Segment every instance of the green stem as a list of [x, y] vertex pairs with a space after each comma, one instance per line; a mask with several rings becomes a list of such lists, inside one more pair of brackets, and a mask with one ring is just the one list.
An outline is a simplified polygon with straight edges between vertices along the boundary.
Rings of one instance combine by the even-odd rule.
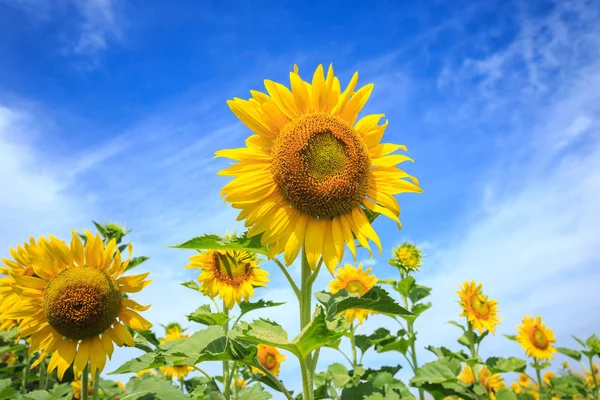
[[273, 258], [273, 260], [279, 267], [285, 276], [293, 290], [299, 302], [301, 301], [301, 294], [300, 290], [289, 273], [287, 269], [277, 258]]
[[96, 371], [94, 380], [93, 385], [93, 400], [98, 400], [99, 398], [98, 396], [99, 386], [100, 372], [98, 368]]
[[237, 399], [237, 369], [235, 363], [234, 361], [232, 376], [233, 381], [232, 388], [232, 397], [233, 399]]
[[[222, 361], [223, 367], [223, 381], [224, 387], [223, 394], [226, 399], [230, 399], [230, 386], [229, 365], [229, 361], [227, 360]], [[229, 310], [224, 300], [223, 299], [223, 312], [227, 317]], [[229, 320], [223, 326], [226, 337], [227, 336], [229, 325]]]
[[313, 375], [316, 369], [320, 353], [320, 348], [317, 348], [314, 353], [313, 356], [313, 360], [312, 371]]
[[24, 362], [25, 366], [22, 372], [22, 392], [26, 394], [26, 385], [29, 366], [29, 364], [28, 354], [27, 350], [25, 351]]
[[207, 378], [210, 380], [212, 380], [212, 377], [205, 371], [199, 367], [195, 366], [193, 368], [201, 373]]
[[[301, 331], [310, 323], [311, 315], [312, 285], [319, 271], [318, 268], [320, 269], [321, 261], [314, 273], [311, 270], [306, 254], [305, 246], [303, 246], [302, 253], [301, 286], [300, 313]], [[308, 355], [305, 359], [300, 359], [300, 364], [302, 372], [303, 391], [303, 400], [313, 400], [312, 363], [312, 356]]]
[[39, 389], [41, 390], [45, 390], [44, 383], [45, 379], [46, 367], [46, 363], [44, 359], [40, 364], [39, 369]]
[[353, 370], [355, 370], [357, 365], [357, 354], [356, 350], [355, 333], [355, 328], [352, 322], [350, 330], [351, 338], [350, 336], [351, 341], [352, 353], [352, 364]]
[[590, 366], [590, 372], [593, 378], [594, 386], [594, 392], [596, 392], [598, 398], [599, 397], [600, 399], [600, 396], [598, 384], [595, 372], [594, 373], [593, 363], [593, 359], [592, 357], [588, 357]]
[[89, 380], [88, 382], [89, 374], [89, 361], [85, 366], [81, 376], [81, 397], [80, 395], [81, 400], [88, 400]]
[[541, 369], [537, 358], [534, 358], [534, 365], [536, 366], [535, 371], [536, 369], [536, 375], [538, 383], [538, 391], [541, 397], [542, 392], [543, 382], [541, 378]]
[[[271, 380], [286, 397], [289, 400], [293, 400], [293, 398], [291, 394], [285, 387], [277, 377], [272, 374], [269, 370], [262, 366], [263, 365], [257, 364], [259, 365], [251, 365], [258, 368]], [[246, 383], [251, 383], [251, 380]], [[252, 364], [247, 364], [250, 365]]]
[[[416, 352], [416, 348], [415, 344], [416, 340], [416, 336], [414, 330], [414, 321], [407, 320], [407, 329], [409, 337], [410, 343], [410, 354], [412, 363], [409, 362], [412, 368], [415, 374], [418, 367]], [[403, 295], [404, 307], [405, 309], [409, 310], [408, 297]], [[419, 387], [419, 399], [424, 400], [424, 389]], [[409, 275], [401, 272], [401, 278], [404, 279]]]

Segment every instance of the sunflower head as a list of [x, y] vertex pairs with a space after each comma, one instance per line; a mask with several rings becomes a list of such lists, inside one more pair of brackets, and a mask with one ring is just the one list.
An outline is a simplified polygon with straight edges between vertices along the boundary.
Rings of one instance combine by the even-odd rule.
[[542, 321], [540, 316], [534, 317], [525, 316], [522, 321], [522, 325], [517, 326], [518, 332], [517, 339], [528, 356], [542, 360], [553, 359], [553, 354], [558, 351], [551, 345], [555, 342], [555, 338], [551, 329], [546, 327]]
[[176, 323], [170, 323], [165, 327], [165, 331], [167, 335], [171, 334], [173, 332], [179, 332], [179, 333], [183, 332], [183, 330], [180, 324]]
[[522, 387], [516, 382], [512, 382], [511, 387], [514, 393], [520, 393], [522, 391]]
[[[484, 364], [479, 367], [479, 376], [478, 382], [485, 387], [488, 394], [493, 395], [499, 388], [504, 387], [504, 382], [501, 374], [491, 374], [491, 372]], [[465, 383], [470, 384], [477, 383], [472, 369], [469, 365], [464, 365], [462, 370], [457, 379]]]
[[[286, 358], [286, 356], [280, 353], [276, 347], [268, 345], [259, 344], [257, 347], [258, 351], [257, 358], [260, 365], [266, 369], [275, 376], [279, 376], [281, 364]], [[264, 374], [259, 368], [252, 367], [252, 371], [255, 373]]]
[[399, 268], [404, 272], [407, 273], [414, 271], [416, 271], [420, 268], [422, 257], [422, 253], [420, 249], [413, 244], [405, 242], [394, 249], [392, 254], [393, 258], [390, 260], [390, 264]]
[[529, 377], [528, 376], [524, 374], [520, 374], [518, 380], [518, 381], [521, 386], [526, 387], [529, 385], [530, 381]]
[[366, 210], [385, 215], [400, 224], [398, 203], [393, 196], [403, 192], [421, 192], [418, 180], [396, 167], [399, 163], [413, 160], [403, 155], [391, 154], [398, 150], [406, 151], [406, 146], [380, 143], [387, 124], [380, 124], [383, 115], [368, 115], [357, 121], [358, 114], [366, 103], [374, 86], [368, 85], [355, 91], [359, 76], [356, 72], [343, 92], [331, 65], [325, 77], [323, 66], [319, 65], [310, 82], [302, 80], [296, 68], [290, 75], [290, 88], [269, 80], [265, 81], [266, 93], [251, 90], [252, 98], [248, 101], [237, 98], [227, 102], [232, 111], [254, 134], [247, 139], [245, 148], [217, 151], [216, 156], [229, 158], [239, 162], [218, 173], [235, 178], [222, 189], [222, 196], [236, 208], [241, 210], [239, 219], [245, 219], [249, 237], [262, 234], [261, 243], [269, 247], [269, 258], [284, 251], [285, 264], [290, 265], [297, 257], [301, 247], [305, 246], [308, 263], [314, 270], [321, 256], [332, 274], [343, 258], [345, 243], [356, 258], [355, 240], [370, 251], [369, 241], [375, 243], [381, 251], [380, 240], [366, 216]]
[[231, 309], [237, 303], [248, 300], [254, 296], [254, 288], [266, 286], [269, 274], [258, 266], [258, 262], [255, 256], [247, 251], [217, 250], [210, 250], [203, 253], [190, 257], [190, 262], [185, 268], [197, 268], [201, 270], [198, 280], [201, 284], [199, 290], [209, 297], [214, 297], [218, 296], [223, 299], [227, 308]]
[[463, 311], [459, 316], [465, 316], [470, 324], [481, 333], [486, 329], [494, 334], [496, 326], [500, 324], [501, 319], [498, 315], [498, 308], [496, 300], [490, 300], [482, 292], [482, 284], [476, 285], [474, 281], [469, 282], [465, 281], [457, 293], [460, 298], [460, 303]]
[[593, 364], [592, 369], [594, 374], [598, 374], [599, 370], [599, 368], [598, 364], [594, 363]]
[[16, 356], [15, 355], [15, 351], [11, 351], [13, 352], [5, 352], [2, 354], [1, 363], [3, 363], [9, 365], [15, 365], [17, 360]]
[[240, 377], [231, 384], [232, 390], [234, 387], [240, 390], [246, 387], [247, 386], [247, 382], [243, 379], [245, 378]]
[[550, 371], [546, 371], [543, 376], [544, 382], [548, 385], [550, 385], [551, 381], [552, 378], [557, 376], [556, 375], [554, 372]]
[[[92, 374], [104, 368], [107, 356], [111, 357], [114, 348], [113, 344], [134, 346], [135, 342], [125, 324], [134, 330], [143, 331], [153, 326], [136, 312], [146, 310], [150, 306], [142, 306], [131, 299], [125, 298], [125, 294], [138, 292], [151, 282], [146, 280], [148, 273], [131, 276], [122, 276], [129, 263], [129, 258], [124, 262], [113, 238], [106, 246], [99, 235], [94, 236], [86, 231], [85, 247], [76, 232], [73, 232], [70, 246], [50, 235], [49, 240], [40, 239], [38, 245], [29, 250], [32, 274], [10, 271], [10, 277], [14, 280], [13, 289], [21, 298], [20, 306], [3, 315], [7, 318], [21, 319], [18, 334], [30, 343], [29, 354], [42, 353], [32, 367], [36, 366], [52, 353], [48, 368], [49, 373], [58, 368], [58, 378], [62, 379], [64, 372], [72, 363], [76, 379], [89, 360]], [[128, 250], [131, 256], [131, 244]]]
[[[335, 279], [331, 281], [328, 288], [330, 293], [334, 294], [343, 289], [352, 294], [358, 294], [360, 297], [373, 288], [377, 281], [376, 275], [369, 275], [371, 268], [369, 268], [364, 271], [361, 263], [357, 268], [347, 263], [345, 266], [337, 269], [335, 273]], [[345, 316], [348, 322], [352, 322], [357, 318], [361, 324], [369, 315], [376, 314], [373, 311], [361, 309], [349, 309], [342, 312], [341, 315]]]
[[563, 363], [563, 367], [564, 369], [568, 369], [569, 368], [569, 364], [568, 361], [564, 361]]

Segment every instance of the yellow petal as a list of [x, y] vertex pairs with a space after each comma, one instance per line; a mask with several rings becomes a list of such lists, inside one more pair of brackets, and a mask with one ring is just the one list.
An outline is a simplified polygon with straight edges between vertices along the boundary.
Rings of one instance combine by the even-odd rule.
[[137, 331], [144, 331], [148, 330], [152, 327], [151, 323], [142, 317], [136, 312], [125, 308], [120, 311], [119, 317], [126, 325], [133, 329]]
[[149, 272], [141, 274], [128, 276], [124, 276], [118, 279], [117, 282], [119, 284], [121, 291], [129, 293], [133, 293], [141, 291], [145, 287], [152, 281], [148, 280], [144, 280], [149, 274]]
[[285, 247], [284, 254], [284, 259], [287, 266], [291, 265], [293, 261], [297, 258], [299, 252], [304, 241], [307, 225], [308, 217], [305, 215], [298, 215], [294, 226], [291, 231]]
[[312, 82], [312, 107], [313, 111], [318, 112], [323, 112], [327, 104], [327, 94], [326, 90], [323, 66], [319, 65], [315, 71]]
[[114, 326], [114, 333], [117, 338], [123, 343], [128, 346], [133, 347], [135, 346], [135, 342], [131, 334], [127, 328], [123, 325], [119, 323], [115, 323]]
[[305, 239], [306, 254], [308, 262], [312, 270], [315, 270], [318, 261], [321, 255], [323, 242], [324, 230], [324, 226], [323, 221], [310, 217], [308, 221]]
[[90, 341], [87, 339], [80, 342], [75, 356], [73, 368], [76, 380], [80, 375], [89, 360], [90, 354]]
[[372, 84], [368, 84], [363, 87], [356, 92], [348, 102], [348, 103], [344, 109], [340, 114], [341, 117], [353, 125], [356, 120], [358, 115], [368, 100], [372, 92], [374, 85]]

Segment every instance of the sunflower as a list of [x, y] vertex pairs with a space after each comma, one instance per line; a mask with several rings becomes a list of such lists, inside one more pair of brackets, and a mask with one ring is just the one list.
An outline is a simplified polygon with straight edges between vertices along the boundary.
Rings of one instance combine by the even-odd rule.
[[557, 376], [556, 375], [554, 372], [550, 371], [546, 371], [543, 376], [544, 382], [548, 385], [550, 385], [551, 381], [552, 378]]
[[[281, 364], [286, 358], [286, 356], [280, 353], [274, 346], [260, 344], [257, 346], [258, 350], [257, 358], [260, 364], [272, 374], [275, 376], [279, 376]], [[252, 367], [252, 371], [255, 373], [264, 374], [259, 368]]]
[[[160, 370], [170, 379], [178, 378], [181, 382], [193, 369], [193, 367], [185, 365], [173, 365], [175, 366], [161, 367], [160, 366]], [[171, 329], [167, 329], [167, 336], [159, 342], [164, 345], [168, 342], [186, 338], [188, 338], [190, 334], [183, 334], [181, 330], [175, 327], [171, 326]]]
[[6, 352], [2, 353], [2, 355], [0, 359], [0, 363], [3, 363], [9, 365], [15, 365], [17, 361], [16, 352], [17, 351], [13, 351], [9, 352]]
[[516, 382], [513, 382], [511, 385], [511, 387], [514, 393], [520, 393], [522, 391], [522, 387]]
[[394, 249], [392, 253], [393, 257], [390, 261], [391, 264], [402, 269], [404, 272], [417, 271], [420, 267], [422, 258], [422, 254], [419, 248], [414, 245], [410, 243], [403, 243], [402, 245], [398, 246]]
[[11, 277], [11, 274], [22, 276], [33, 276], [34, 272], [31, 263], [31, 253], [34, 252], [38, 245], [33, 237], [31, 237], [29, 243], [25, 242], [22, 246], [17, 246], [16, 250], [11, 247], [10, 252], [13, 260], [2, 258], [2, 262], [6, 268], [0, 268], [0, 276], [5, 276], [0, 279], [0, 331], [7, 331], [18, 325], [19, 320], [15, 319], [5, 318], [12, 309], [19, 309], [22, 297], [14, 290], [15, 279]]
[[239, 220], [245, 219], [249, 238], [262, 233], [261, 244], [269, 246], [269, 258], [284, 252], [285, 263], [290, 266], [304, 245], [309, 266], [314, 270], [321, 255], [331, 274], [343, 258], [345, 242], [356, 260], [355, 239], [370, 251], [369, 240], [376, 244], [381, 253], [381, 243], [367, 216], [367, 212], [380, 213], [396, 221], [400, 228], [400, 207], [393, 195], [405, 192], [421, 192], [418, 180], [397, 167], [399, 163], [412, 160], [406, 156], [391, 154], [399, 149], [406, 151], [406, 146], [393, 144], [379, 144], [388, 122], [378, 125], [384, 114], [366, 115], [356, 122], [359, 113], [367, 102], [373, 88], [371, 83], [354, 92], [358, 79], [358, 73], [354, 74], [347, 88], [343, 92], [331, 65], [325, 78], [323, 66], [319, 65], [313, 76], [312, 84], [301, 79], [296, 66], [290, 74], [291, 90], [276, 82], [265, 80], [267, 94], [251, 90], [252, 98], [248, 101], [236, 98], [227, 102], [231, 110], [254, 134], [247, 139], [245, 148], [216, 151], [216, 156], [228, 158], [239, 162], [221, 171], [219, 175], [235, 177], [222, 190], [221, 195], [236, 208], [240, 209]]
[[232, 389], [237, 388], [239, 391], [247, 386], [247, 382], [244, 380], [245, 379], [241, 377], [239, 378], [233, 382], [232, 381], [231, 387]]
[[600, 370], [598, 364], [594, 363], [593, 364], [592, 369], [594, 374], [598, 374], [599, 370]]
[[523, 316], [522, 325], [517, 327], [518, 331], [517, 339], [528, 356], [544, 360], [554, 358], [552, 353], [556, 353], [557, 351], [552, 345], [555, 341], [554, 334], [550, 328], [546, 328], [539, 315], [535, 318], [527, 316]]
[[254, 288], [267, 286], [269, 273], [259, 267], [255, 256], [247, 251], [219, 250], [209, 250], [189, 258], [190, 262], [185, 268], [197, 268], [201, 270], [198, 280], [201, 284], [199, 290], [208, 296], [213, 298], [217, 296], [224, 300], [225, 306], [231, 310], [236, 303], [240, 304], [242, 300], [247, 302], [249, 298], [254, 296]]
[[[336, 270], [335, 275], [335, 279], [331, 281], [328, 288], [330, 293], [334, 294], [343, 289], [350, 293], [356, 293], [361, 296], [371, 289], [377, 282], [375, 275], [369, 275], [371, 268], [369, 268], [364, 271], [361, 263], [357, 268], [349, 264], [345, 264], [345, 266]], [[357, 318], [361, 324], [370, 315], [376, 314], [372, 311], [363, 309], [354, 308], [343, 311], [340, 315], [345, 316], [347, 321], [351, 323]]]
[[518, 380], [518, 381], [521, 386], [526, 387], [528, 386], [530, 382], [530, 378], [526, 375], [524, 374], [520, 374]]
[[139, 378], [145, 375], [155, 376], [157, 374], [151, 369], [145, 369], [136, 373], [136, 377]]
[[[481, 365], [479, 371], [479, 383], [485, 387], [487, 392], [493, 400], [495, 398], [495, 394], [500, 388], [505, 386], [503, 379], [501, 374], [494, 374], [492, 375], [490, 370], [485, 365]], [[471, 367], [467, 365], [464, 365], [462, 371], [458, 376], [458, 380], [468, 384], [472, 384], [476, 383], [473, 371]]]
[[[98, 234], [94, 237], [90, 232], [84, 231], [87, 239], [84, 247], [77, 233], [73, 231], [70, 246], [49, 235], [49, 240], [40, 239], [38, 246], [30, 248], [32, 275], [19, 274], [12, 265], [9, 269], [10, 277], [14, 279], [13, 290], [22, 297], [21, 304], [5, 315], [6, 319], [21, 319], [18, 331], [19, 337], [28, 339], [30, 356], [39, 351], [41, 355], [31, 366], [36, 366], [49, 355], [52, 354], [48, 367], [48, 374], [56, 368], [60, 380], [69, 366], [73, 365], [74, 374], [77, 379], [89, 361], [92, 375], [104, 368], [107, 356], [111, 357], [114, 349], [113, 342], [118, 346], [127, 345], [133, 347], [135, 342], [127, 326], [138, 331], [146, 331], [153, 325], [136, 312], [150, 308], [124, 297], [124, 293], [137, 293], [151, 282], [146, 279], [148, 273], [130, 276], [122, 276], [129, 263], [129, 258], [124, 263], [113, 239], [105, 246]], [[129, 244], [129, 256], [133, 248]]]
[[461, 305], [463, 312], [459, 316], [465, 316], [470, 324], [482, 334], [485, 328], [494, 335], [496, 325], [500, 324], [501, 317], [498, 316], [498, 308], [496, 300], [489, 300], [482, 292], [482, 284], [476, 285], [474, 281], [468, 282], [465, 281], [460, 289], [457, 293], [461, 300]]
[[117, 379], [116, 383], [119, 388], [120, 389], [122, 390], [120, 391], [125, 391], [125, 384], [122, 382], [118, 380]]

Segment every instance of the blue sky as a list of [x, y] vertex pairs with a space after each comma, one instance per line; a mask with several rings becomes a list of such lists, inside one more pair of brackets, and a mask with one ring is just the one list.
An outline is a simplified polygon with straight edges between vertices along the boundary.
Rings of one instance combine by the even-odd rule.
[[[384, 245], [384, 255], [367, 261], [379, 277], [390, 277], [394, 271], [386, 263], [393, 246], [407, 239], [422, 245], [427, 257], [418, 278], [434, 288], [433, 307], [418, 324], [421, 348], [428, 344], [454, 346], [455, 330], [443, 322], [457, 318], [456, 286], [466, 279], [480, 280], [491, 297], [498, 299], [503, 322], [498, 334], [484, 344], [483, 354], [520, 355], [520, 348], [500, 335], [513, 332], [523, 314], [540, 314], [555, 331], [560, 346], [574, 346], [570, 333], [586, 337], [600, 330], [599, 303], [589, 300], [598, 280], [600, 206], [596, 205], [600, 187], [600, 5], [594, 1], [528, 2], [394, 2], [360, 3], [336, 2], [119, 2], [107, 0], [39, 1], [0, 0], [0, 200], [0, 256], [32, 235], [51, 234], [67, 238], [70, 229], [90, 228], [90, 220], [121, 222], [134, 229], [131, 235], [136, 254], [152, 257], [142, 268], [150, 271], [153, 282], [137, 299], [154, 305], [146, 314], [157, 326], [177, 320], [191, 327], [183, 316], [207, 300], [178, 284], [195, 277], [183, 268], [190, 253], [165, 248], [199, 234], [242, 229], [233, 210], [219, 199], [219, 190], [227, 181], [215, 175], [228, 161], [211, 159], [217, 149], [242, 146], [248, 132], [226, 107], [226, 99], [249, 96], [249, 89], [263, 90], [263, 78], [285, 82], [295, 62], [306, 79], [318, 64], [332, 63], [343, 84], [358, 70], [361, 84], [376, 84], [365, 113], [385, 113], [390, 122], [384, 140], [407, 145], [415, 162], [406, 168], [422, 182], [423, 195], [401, 195], [403, 230], [381, 217], [375, 224]], [[294, 299], [278, 270], [266, 262], [273, 283], [260, 297], [289, 300], [276, 315], [293, 336], [297, 331]], [[299, 387], [296, 363], [290, 355], [281, 376], [292, 388]], [[134, 349], [120, 351], [106, 369], [113, 369], [137, 353]], [[397, 328], [384, 318], [375, 318], [361, 329], [364, 334], [381, 326]], [[366, 358], [373, 365], [395, 362], [393, 356]], [[342, 359], [333, 353], [323, 352], [322, 365]], [[317, 283], [319, 289], [326, 287], [330, 277], [324, 272]], [[421, 351], [423, 361], [432, 358]]]

